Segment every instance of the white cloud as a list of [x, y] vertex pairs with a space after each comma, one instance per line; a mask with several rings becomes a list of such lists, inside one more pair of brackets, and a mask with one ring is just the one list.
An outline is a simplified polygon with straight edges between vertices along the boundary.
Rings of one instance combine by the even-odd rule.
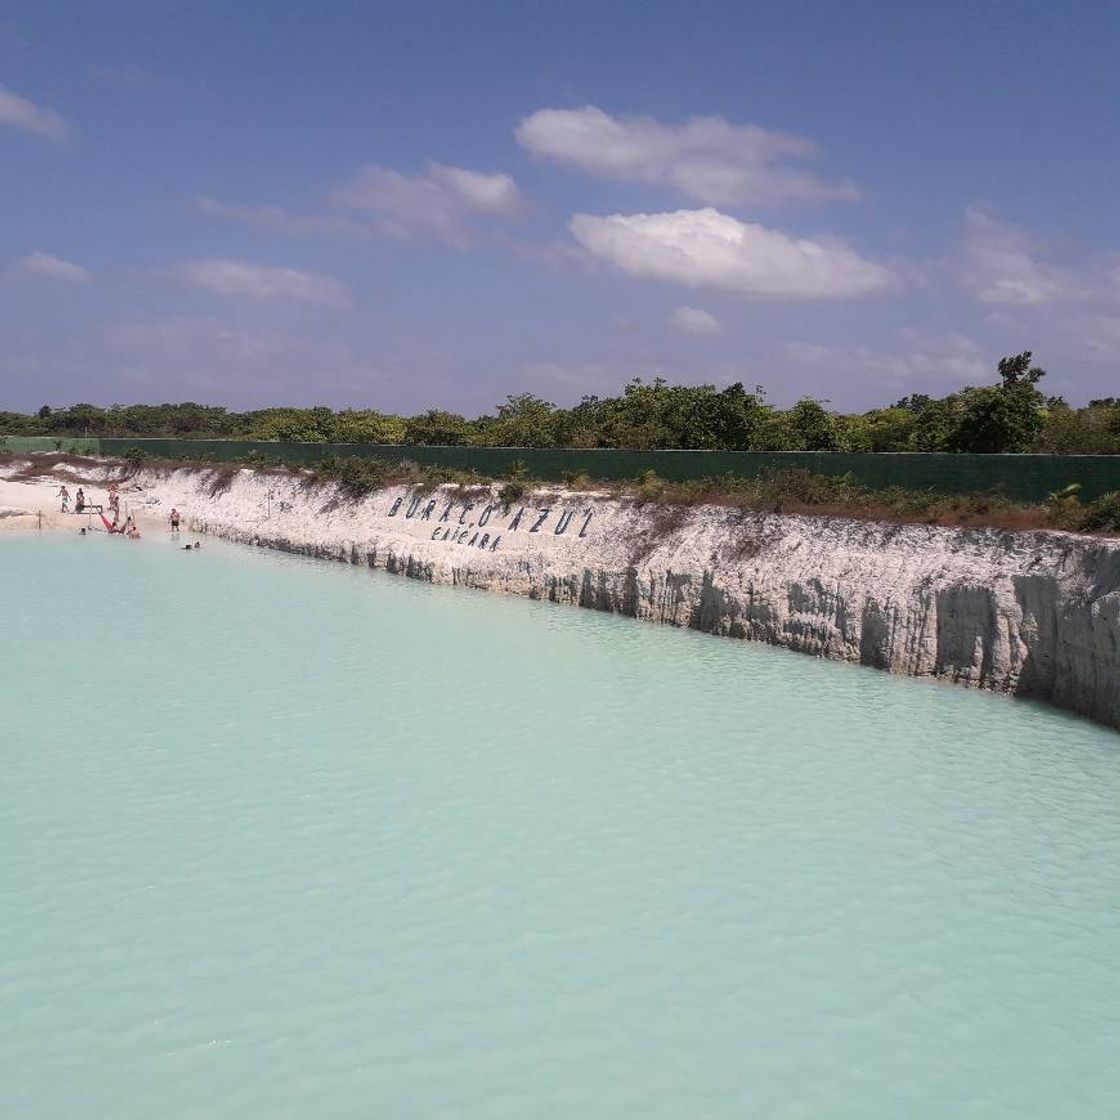
[[954, 332], [936, 339], [910, 332], [902, 332], [901, 347], [893, 351], [876, 350], [862, 345], [831, 345], [797, 341], [785, 343], [776, 349], [778, 362], [803, 370], [822, 373], [842, 383], [871, 379], [891, 385], [901, 386], [915, 378], [925, 383], [990, 381], [994, 375], [994, 364], [986, 358], [978, 345], [966, 336]]
[[695, 288], [711, 287], [744, 296], [789, 299], [836, 299], [853, 298], [885, 291], [897, 282], [889, 268], [866, 259], [840, 241], [797, 239], [756, 224], [745, 223], [711, 208], [654, 214], [596, 216], [577, 214], [568, 225], [574, 237], [589, 252], [608, 261], [630, 275], [678, 283]]
[[686, 332], [701, 335], [713, 335], [721, 332], [722, 327], [718, 319], [704, 310], [685, 306], [679, 306], [668, 316], [668, 323]]
[[274, 329], [243, 329], [211, 317], [185, 317], [112, 323], [103, 329], [99, 346], [94, 342], [86, 349], [100, 355], [114, 374], [149, 393], [162, 391], [169, 382], [179, 387], [174, 391], [195, 393], [210, 399], [260, 403], [278, 400], [278, 393], [289, 402], [319, 399], [324, 390], [348, 393], [355, 399], [367, 398], [372, 386], [384, 384], [384, 374], [374, 365], [340, 345]]
[[735, 125], [720, 117], [695, 117], [681, 124], [666, 124], [649, 117], [615, 117], [591, 105], [573, 109], [542, 109], [523, 119], [516, 128], [516, 138], [530, 153], [563, 162], [595, 175], [613, 179], [665, 185], [690, 198], [712, 205], [793, 201], [853, 200], [859, 194], [851, 182], [829, 183], [791, 164], [814, 156], [818, 147], [809, 139], [748, 125]]
[[430, 162], [423, 175], [407, 176], [395, 170], [377, 165], [368, 165], [332, 193], [331, 200], [337, 206], [374, 214], [379, 228], [395, 236], [406, 238], [418, 235], [435, 236], [461, 247], [469, 240], [469, 230], [465, 222], [471, 215], [508, 216], [518, 213], [523, 208], [523, 200], [515, 181], [504, 173], [483, 173]]
[[513, 179], [505, 173], [482, 173], [447, 165], [429, 164], [428, 177], [451, 194], [459, 197], [467, 208], [479, 212], [503, 215], [510, 215], [519, 211], [522, 205], [520, 193]]
[[968, 260], [964, 276], [965, 284], [981, 303], [1010, 306], [1036, 306], [1077, 295], [1079, 286], [1066, 270], [1039, 260], [1033, 255], [1030, 241], [1023, 233], [1012, 226], [999, 222], [982, 210], [970, 207], [966, 211], [966, 249]]
[[260, 332], [252, 332], [225, 325], [212, 319], [194, 318], [175, 318], [166, 320], [111, 324], [104, 329], [104, 342], [113, 352], [145, 356], [158, 361], [204, 358], [225, 368], [257, 364], [278, 358], [288, 350], [288, 344], [281, 336]]
[[64, 118], [54, 110], [41, 107], [0, 85], [0, 122], [55, 142], [63, 142], [68, 132], [68, 125]]
[[366, 227], [346, 215], [323, 213], [295, 213], [275, 205], [248, 205], [225, 203], [207, 196], [197, 196], [192, 203], [192, 209], [196, 212], [208, 216], [238, 221], [283, 233], [304, 234], [330, 233], [361, 234], [368, 233]]
[[19, 263], [22, 270], [29, 274], [74, 283], [87, 283], [92, 275], [86, 268], [44, 252], [35, 251], [25, 256]]
[[183, 282], [222, 296], [251, 298], [261, 300], [290, 300], [329, 306], [347, 306], [349, 298], [344, 287], [335, 279], [327, 275], [288, 268], [257, 265], [244, 261], [221, 259], [206, 259], [182, 263], [173, 271]]

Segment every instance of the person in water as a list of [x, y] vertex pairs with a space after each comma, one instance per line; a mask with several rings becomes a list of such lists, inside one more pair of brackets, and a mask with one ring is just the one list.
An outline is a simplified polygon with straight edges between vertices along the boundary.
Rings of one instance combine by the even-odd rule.
[[180, 526], [180, 515], [176, 507], [171, 510], [169, 519], [171, 527], [171, 532], [175, 533], [179, 532]]

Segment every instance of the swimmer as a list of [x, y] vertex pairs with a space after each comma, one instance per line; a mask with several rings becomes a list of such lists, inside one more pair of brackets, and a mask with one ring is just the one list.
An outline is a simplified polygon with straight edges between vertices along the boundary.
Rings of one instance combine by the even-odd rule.
[[87, 532], [86, 528], [82, 527], [81, 529], [80, 527], [79, 534], [82, 536], [86, 536]]

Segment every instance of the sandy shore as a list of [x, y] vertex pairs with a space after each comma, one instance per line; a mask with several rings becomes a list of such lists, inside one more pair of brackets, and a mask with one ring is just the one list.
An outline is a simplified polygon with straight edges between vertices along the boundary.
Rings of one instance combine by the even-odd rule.
[[[73, 512], [73, 497], [77, 489], [77, 484], [67, 483], [71, 496], [70, 513], [61, 513], [61, 500], [58, 493], [61, 482], [54, 477], [16, 483], [0, 476], [0, 532], [26, 532], [49, 531], [78, 533], [83, 527], [90, 531], [104, 532], [104, 527], [96, 512], [77, 514]], [[149, 488], [139, 489], [123, 485], [120, 489], [122, 521], [130, 512], [144, 535], [167, 530], [171, 505], [165, 505], [163, 496]], [[102, 506], [108, 516], [109, 485], [84, 485], [84, 490], [87, 502]]]

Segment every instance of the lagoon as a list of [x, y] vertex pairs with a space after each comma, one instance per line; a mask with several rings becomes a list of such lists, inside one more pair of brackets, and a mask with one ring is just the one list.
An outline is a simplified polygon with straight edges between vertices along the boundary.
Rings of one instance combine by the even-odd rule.
[[415, 583], [381, 573], [212, 543], [189, 555], [160, 540], [27, 536], [0, 540], [2, 759], [0, 850], [4, 855], [0, 968], [0, 1114], [13, 1116], [808, 1117], [1113, 1117], [1120, 1109], [1120, 735], [1043, 707], [583, 611]]

